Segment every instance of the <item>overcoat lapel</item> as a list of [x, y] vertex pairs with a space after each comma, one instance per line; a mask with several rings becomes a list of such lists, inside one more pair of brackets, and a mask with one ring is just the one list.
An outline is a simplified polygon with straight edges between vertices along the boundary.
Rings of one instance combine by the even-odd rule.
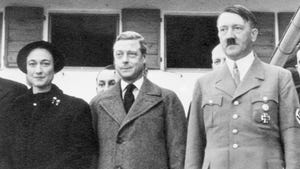
[[216, 88], [222, 91], [228, 95], [232, 97], [234, 93], [236, 88], [235, 85], [233, 78], [231, 75], [231, 74], [227, 65], [228, 64], [225, 64], [220, 68], [221, 69], [216, 71], [220, 71], [217, 74], [215, 85]]
[[147, 113], [147, 111], [157, 104], [162, 101], [161, 92], [160, 88], [157, 87], [146, 78], [145, 78], [138, 95], [136, 99], [128, 113], [124, 120], [123, 120], [120, 130], [127, 124], [140, 116], [146, 113]]
[[263, 64], [259, 59], [255, 57], [255, 59], [251, 66], [249, 70], [246, 74], [243, 80], [237, 88], [234, 94], [233, 99], [233, 100], [238, 97], [244, 94], [250, 90], [259, 86], [264, 79], [264, 73], [263, 68], [264, 70]]
[[105, 93], [104, 99], [101, 100], [100, 103], [107, 113], [120, 125], [121, 125], [126, 115], [125, 108], [124, 110], [123, 102], [121, 97], [121, 93], [120, 80], [112, 89]]

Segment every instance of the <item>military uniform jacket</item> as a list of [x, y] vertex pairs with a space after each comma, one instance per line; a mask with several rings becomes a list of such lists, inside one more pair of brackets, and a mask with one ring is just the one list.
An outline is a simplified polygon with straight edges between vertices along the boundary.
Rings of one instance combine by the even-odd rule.
[[98, 148], [97, 136], [92, 125], [92, 118], [89, 106], [87, 103], [80, 99], [66, 95], [58, 88], [53, 84], [50, 92], [44, 93], [32, 94], [32, 90], [30, 90], [25, 94], [17, 98], [10, 113], [7, 116], [7, 121], [11, 130], [10, 143], [6, 146], [9, 150], [10, 165], [11, 169], [89, 169], [92, 165], [92, 160], [96, 159]]
[[189, 120], [185, 169], [280, 169], [284, 168], [289, 169], [300, 169], [300, 132], [299, 105], [296, 91], [291, 76], [290, 72], [281, 68], [263, 63], [256, 57], [253, 63], [242, 81], [236, 89], [234, 82], [226, 63], [220, 70], [211, 72], [199, 79], [196, 83]]
[[91, 103], [91, 107], [93, 115], [96, 120], [96, 127], [98, 131], [99, 145], [99, 165], [98, 169], [182, 169], [184, 166], [184, 159], [186, 143], [186, 121], [183, 107], [175, 93], [166, 89], [160, 88], [145, 78], [138, 95], [126, 116], [121, 95], [120, 81], [111, 89], [95, 97]]

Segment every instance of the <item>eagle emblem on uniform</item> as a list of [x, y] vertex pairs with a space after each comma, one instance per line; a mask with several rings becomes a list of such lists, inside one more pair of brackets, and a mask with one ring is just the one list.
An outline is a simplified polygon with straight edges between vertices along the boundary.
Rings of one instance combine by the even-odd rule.
[[298, 107], [295, 113], [296, 119], [299, 125], [300, 123], [300, 109]]

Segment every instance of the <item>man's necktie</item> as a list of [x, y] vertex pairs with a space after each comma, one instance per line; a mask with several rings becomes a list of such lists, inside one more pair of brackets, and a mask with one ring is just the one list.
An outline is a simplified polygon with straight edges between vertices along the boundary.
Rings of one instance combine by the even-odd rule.
[[133, 91], [136, 87], [132, 84], [130, 84], [126, 87], [126, 91], [124, 95], [124, 107], [127, 114], [130, 109], [135, 99], [134, 98]]
[[233, 76], [236, 86], [238, 86], [240, 82], [240, 75], [239, 70], [237, 66], [236, 62], [234, 62], [233, 69]]

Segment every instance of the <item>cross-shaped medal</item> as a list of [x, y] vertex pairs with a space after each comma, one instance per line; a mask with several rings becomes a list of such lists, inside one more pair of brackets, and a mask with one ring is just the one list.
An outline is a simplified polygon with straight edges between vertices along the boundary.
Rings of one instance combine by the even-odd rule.
[[262, 123], [267, 124], [268, 124], [271, 118], [269, 114], [267, 113], [263, 113], [261, 116]]

